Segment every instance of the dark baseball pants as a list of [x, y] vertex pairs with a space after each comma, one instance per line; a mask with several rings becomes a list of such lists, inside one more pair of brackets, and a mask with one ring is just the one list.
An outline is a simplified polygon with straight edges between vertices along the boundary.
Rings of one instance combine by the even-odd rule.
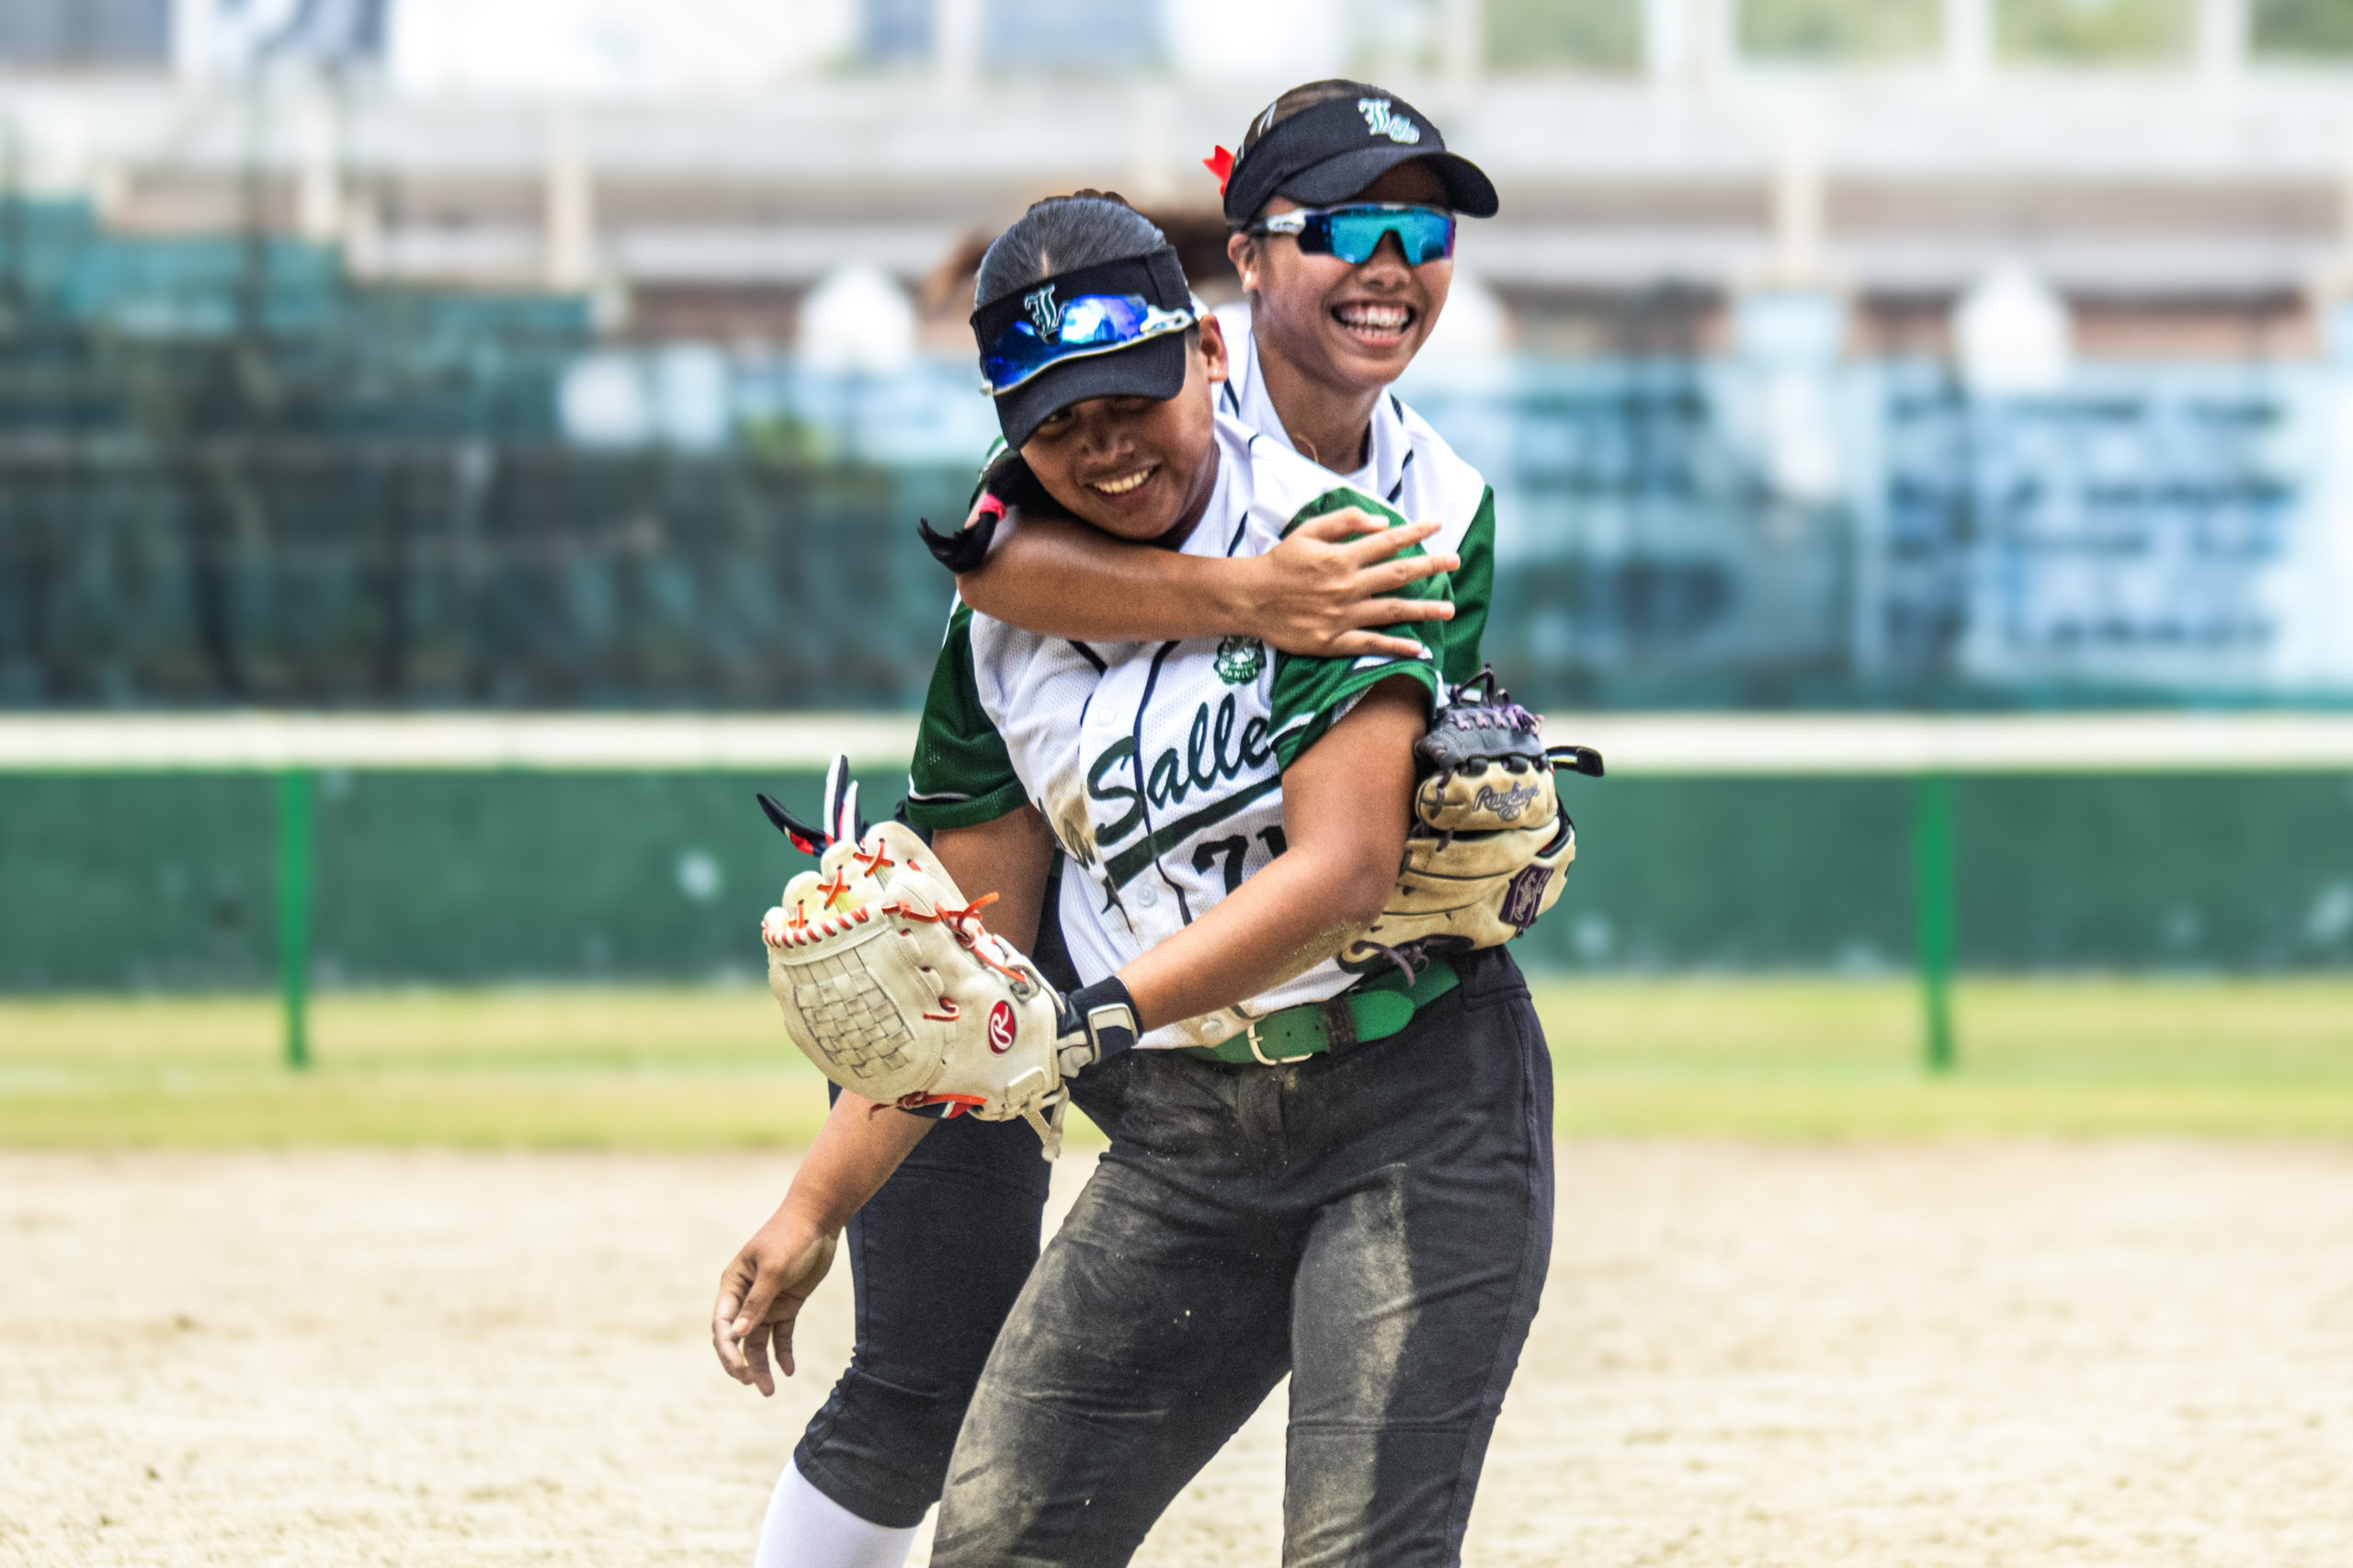
[[1286, 1468], [1285, 1562], [1294, 1568], [1454, 1563], [1491, 1433], [1535, 1310], [1549, 1260], [1552, 1200], [1550, 1061], [1523, 983], [1507, 956], [1492, 950], [1464, 960], [1462, 986], [1427, 1006], [1399, 1036], [1280, 1067], [1229, 1067], [1153, 1051], [1119, 1059], [1110, 1150], [1021, 1293], [986, 1364], [953, 1454], [934, 1551], [935, 1568], [1124, 1564], [1166, 1505], [1287, 1372], [1292, 1377]]
[[[941, 1120], [848, 1223], [843, 1237], [855, 1287], [854, 1358], [808, 1427], [793, 1456], [799, 1471], [816, 1490], [868, 1521], [891, 1528], [913, 1528], [939, 1497], [951, 1449], [990, 1348], [1037, 1259], [1051, 1168], [1025, 1121], [992, 1122], [960, 1117]], [[1047, 922], [1032, 956], [1051, 982], [1066, 992], [1078, 984], [1053, 922]], [[1074, 1083], [1074, 1097], [1101, 1126], [1111, 1124], [1113, 1077], [1096, 1072]], [[1054, 908], [1055, 884], [1050, 882], [1046, 908]]]

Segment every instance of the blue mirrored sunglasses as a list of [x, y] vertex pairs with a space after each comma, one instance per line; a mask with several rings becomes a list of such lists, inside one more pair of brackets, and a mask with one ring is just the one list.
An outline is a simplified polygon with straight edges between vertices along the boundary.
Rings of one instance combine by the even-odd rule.
[[1328, 208], [1294, 210], [1267, 217], [1249, 231], [1256, 234], [1292, 233], [1303, 253], [1334, 256], [1352, 266], [1370, 260], [1386, 234], [1395, 234], [1409, 267], [1452, 256], [1457, 222], [1453, 214], [1427, 207], [1385, 204], [1353, 204]]
[[1161, 310], [1137, 295], [1082, 295], [1061, 303], [1051, 328], [1043, 332], [1033, 321], [1017, 321], [1001, 334], [981, 361], [984, 391], [994, 397], [1002, 395], [1058, 363], [1118, 350], [1148, 339], [1191, 327], [1199, 318], [1199, 307], [1176, 311]]

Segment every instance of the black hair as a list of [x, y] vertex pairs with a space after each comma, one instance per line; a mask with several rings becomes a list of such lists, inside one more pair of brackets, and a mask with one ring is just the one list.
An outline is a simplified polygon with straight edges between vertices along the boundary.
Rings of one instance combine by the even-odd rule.
[[1264, 136], [1287, 119], [1314, 106], [1336, 99], [1363, 97], [1393, 97], [1386, 89], [1369, 83], [1345, 79], [1325, 79], [1291, 87], [1273, 100], [1250, 124], [1234, 153], [1237, 161], [1245, 157]]
[[1162, 231], [1116, 193], [1083, 189], [1073, 194], [1038, 201], [992, 243], [978, 266], [975, 288], [975, 304], [990, 302], [1058, 275], [1110, 261], [1148, 255], [1169, 246]]

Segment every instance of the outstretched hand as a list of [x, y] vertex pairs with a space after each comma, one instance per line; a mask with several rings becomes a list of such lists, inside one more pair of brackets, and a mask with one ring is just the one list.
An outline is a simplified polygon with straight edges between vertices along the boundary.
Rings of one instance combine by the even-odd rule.
[[[795, 1371], [792, 1335], [801, 1308], [825, 1276], [841, 1231], [935, 1123], [925, 1118], [898, 1114], [880, 1115], [876, 1104], [847, 1090], [839, 1096], [779, 1207], [722, 1271], [711, 1327], [714, 1351], [727, 1374], [770, 1395], [775, 1386], [767, 1359], [770, 1347], [784, 1376]], [[997, 824], [977, 829], [943, 830], [934, 847], [961, 875], [977, 869], [961, 844], [961, 835], [986, 834]], [[1040, 851], [1036, 881], [1044, 881], [1044, 859]]]
[[757, 1387], [765, 1397], [776, 1392], [767, 1355], [772, 1345], [778, 1369], [786, 1376], [793, 1375], [792, 1333], [801, 1306], [827, 1273], [835, 1249], [836, 1234], [802, 1219], [788, 1202], [756, 1233], [723, 1271], [712, 1320], [713, 1345], [722, 1369], [738, 1381]]
[[1295, 654], [1329, 657], [1419, 657], [1421, 643], [1372, 630], [1400, 623], [1451, 619], [1454, 607], [1443, 598], [1413, 599], [1392, 597], [1414, 582], [1461, 567], [1459, 555], [1434, 552], [1401, 559], [1398, 552], [1439, 532], [1436, 521], [1392, 527], [1381, 517], [1351, 506], [1307, 521], [1256, 562], [1261, 579], [1256, 597], [1256, 635], [1274, 647]]

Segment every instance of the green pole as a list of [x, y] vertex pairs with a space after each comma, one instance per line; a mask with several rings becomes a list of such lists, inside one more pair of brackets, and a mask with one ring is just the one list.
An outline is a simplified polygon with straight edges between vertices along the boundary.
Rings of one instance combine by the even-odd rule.
[[1933, 773], [1920, 776], [1915, 783], [1915, 927], [1924, 1009], [1926, 1066], [1931, 1074], [1949, 1074], [1957, 1061], [1950, 1000], [1955, 945], [1954, 872], [1954, 783], [1948, 774]]
[[289, 768], [278, 776], [277, 912], [279, 982], [283, 1016], [285, 1061], [290, 1070], [307, 1069], [310, 1059], [306, 1015], [313, 845], [313, 776], [307, 769]]

